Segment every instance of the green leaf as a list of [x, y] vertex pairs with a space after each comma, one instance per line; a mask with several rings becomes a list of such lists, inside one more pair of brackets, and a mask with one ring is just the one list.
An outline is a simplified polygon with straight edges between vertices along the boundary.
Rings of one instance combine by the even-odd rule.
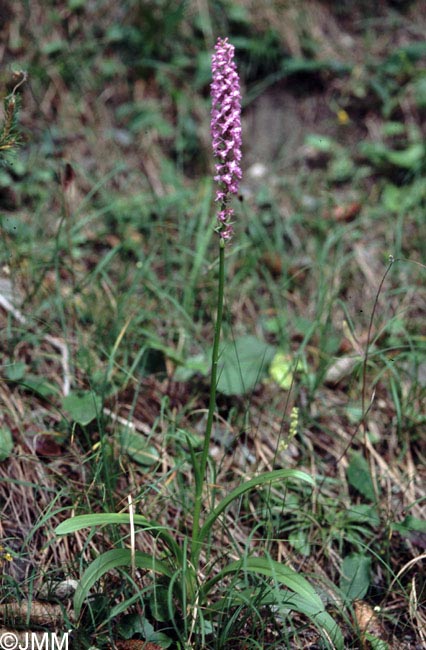
[[373, 506], [366, 504], [357, 504], [355, 505], [351, 505], [349, 509], [346, 512], [347, 519], [352, 523], [363, 524], [367, 524], [373, 526], [380, 526], [380, 518], [377, 509]]
[[392, 524], [392, 529], [398, 532], [402, 536], [407, 538], [414, 544], [422, 548], [426, 548], [426, 521], [417, 518], [411, 515], [407, 515], [401, 523], [396, 523]]
[[295, 364], [291, 355], [283, 352], [277, 352], [273, 358], [269, 368], [269, 374], [272, 380], [284, 390], [290, 390], [292, 384], [294, 371], [295, 371]]
[[365, 638], [368, 642], [371, 649], [372, 650], [390, 650], [390, 648], [387, 642], [376, 637], [368, 632], [365, 633]]
[[170, 616], [168, 604], [168, 588], [157, 584], [149, 599], [149, 603], [151, 612], [154, 619], [159, 622], [165, 622], [169, 620]]
[[369, 465], [364, 457], [358, 453], [354, 453], [351, 458], [351, 460], [347, 470], [347, 476], [349, 484], [370, 501], [374, 502], [376, 500], [376, 496], [373, 482], [371, 478]]
[[343, 636], [339, 627], [335, 620], [324, 610], [319, 611], [314, 609], [314, 607], [310, 601], [296, 593], [294, 594], [288, 593], [281, 602], [277, 602], [277, 607], [286, 610], [296, 611], [303, 614], [312, 621], [312, 622], [320, 631], [333, 645], [337, 650], [344, 650], [344, 641]]
[[421, 143], [416, 143], [409, 146], [407, 149], [399, 151], [389, 151], [387, 154], [388, 161], [394, 165], [406, 169], [416, 169], [425, 157], [425, 146]]
[[68, 0], [68, 7], [71, 11], [75, 11], [84, 7], [86, 0]]
[[[152, 625], [137, 612], [128, 614], [121, 619], [118, 629], [121, 637], [125, 639], [129, 639], [133, 638], [137, 634], [141, 634], [146, 640], [146, 629], [148, 625], [152, 629], [154, 629]], [[148, 633], [151, 631], [148, 627]]]
[[[98, 514], [94, 514], [80, 515], [70, 518], [59, 524], [55, 530], [55, 534], [60, 535], [64, 535], [79, 531], [80, 529], [102, 525], [121, 524], [125, 525], [130, 523], [130, 515], [125, 513], [100, 513]], [[144, 529], [151, 528], [157, 530], [157, 525], [150, 523], [146, 518], [141, 515], [134, 515], [133, 519], [135, 524], [142, 525]]]
[[29, 374], [26, 375], [22, 384], [23, 387], [30, 390], [38, 395], [43, 398], [46, 398], [58, 392], [58, 388], [57, 387], [38, 375]]
[[143, 466], [149, 467], [155, 464], [159, 461], [159, 455], [155, 446], [147, 444], [147, 437], [137, 432], [123, 430], [120, 437], [123, 451], [125, 453], [137, 463]]
[[391, 183], [387, 183], [383, 188], [382, 197], [382, 201], [385, 207], [389, 210], [397, 213], [404, 210], [404, 199], [407, 192], [407, 188], [405, 187], [401, 188]]
[[253, 478], [234, 489], [224, 498], [208, 516], [200, 529], [198, 542], [201, 542], [209, 533], [214, 523], [229, 505], [236, 499], [240, 497], [247, 492], [257, 487], [273, 482], [284, 480], [294, 480], [303, 481], [313, 486], [315, 485], [314, 480], [307, 474], [299, 470], [285, 469], [270, 471]]
[[41, 46], [41, 50], [44, 54], [49, 55], [53, 55], [67, 50], [67, 42], [63, 39], [58, 38], [45, 43]]
[[393, 528], [403, 535], [407, 536], [413, 532], [424, 533], [426, 534], [426, 520], [419, 519], [411, 515], [407, 515], [401, 523], [397, 523], [393, 524]]
[[426, 77], [422, 76], [416, 80], [413, 86], [414, 90], [414, 94], [415, 100], [417, 107], [422, 109], [426, 108]]
[[12, 451], [13, 447], [13, 440], [11, 432], [9, 428], [5, 427], [0, 427], [0, 462], [6, 460], [10, 455]]
[[286, 74], [308, 73], [317, 72], [323, 70], [330, 71], [338, 74], [342, 74], [350, 72], [352, 68], [350, 65], [344, 64], [336, 60], [316, 60], [308, 58], [296, 57], [291, 57], [282, 59], [281, 67], [282, 71]]
[[364, 141], [359, 144], [359, 148], [360, 154], [368, 159], [373, 165], [377, 166], [381, 166], [386, 160], [389, 150], [387, 146], [380, 142], [364, 142]]
[[187, 381], [197, 374], [200, 374], [205, 377], [209, 373], [210, 364], [203, 352], [185, 360], [184, 365], [178, 366], [174, 373], [174, 381], [183, 382]]
[[[301, 575], [289, 567], [269, 558], [250, 558], [233, 562], [219, 572], [217, 576], [206, 583], [203, 588], [206, 594], [211, 590], [212, 586], [229, 574], [248, 573], [265, 576], [273, 579], [277, 588], [268, 594], [272, 597], [271, 605], [285, 607], [287, 611], [295, 610], [304, 614], [327, 636], [338, 650], [343, 650], [343, 637], [337, 624], [325, 610], [323, 602], [310, 583]], [[277, 587], [284, 584], [292, 593]]]
[[306, 557], [310, 555], [310, 545], [307, 534], [305, 530], [299, 528], [291, 532], [288, 540], [290, 545], [298, 552]]
[[295, 327], [298, 333], [302, 335], [305, 339], [309, 339], [317, 327], [317, 322], [313, 321], [301, 316], [297, 316], [295, 319]]
[[227, 395], [242, 395], [253, 390], [256, 385], [264, 375], [275, 354], [275, 348], [267, 344], [254, 336], [247, 335], [228, 343], [220, 353], [218, 367], [218, 377], [217, 390]]
[[83, 392], [72, 392], [62, 400], [62, 406], [64, 410], [68, 412], [72, 420], [82, 426], [86, 426], [98, 416], [101, 410], [102, 402], [101, 398], [92, 392], [87, 391]]
[[312, 134], [308, 134], [305, 138], [305, 144], [310, 147], [322, 153], [333, 153], [339, 147], [335, 140], [327, 136], [323, 135]]
[[352, 159], [348, 155], [341, 154], [334, 160], [330, 163], [328, 172], [328, 176], [329, 180], [336, 183], [340, 183], [345, 181], [353, 177], [356, 171], [356, 167]]
[[348, 601], [352, 601], [364, 598], [370, 585], [370, 579], [371, 559], [365, 555], [355, 553], [345, 557], [342, 567], [342, 575], [340, 581], [340, 588]]
[[387, 61], [404, 62], [407, 60], [411, 62], [415, 62], [422, 58], [426, 55], [426, 41], [416, 41], [400, 47], [393, 51], [389, 56], [381, 65], [386, 65]]
[[[96, 558], [88, 567], [81, 577], [79, 584], [74, 596], [74, 611], [77, 619], [85, 600], [88, 596], [91, 588], [104, 574], [119, 567], [131, 567], [132, 563], [132, 555], [130, 549], [112, 549]], [[136, 551], [134, 556], [135, 566], [139, 568], [157, 573], [170, 578], [172, 574], [169, 566], [165, 562], [158, 560], [150, 554]]]
[[385, 137], [392, 137], [404, 135], [406, 128], [404, 123], [397, 121], [387, 121], [382, 124], [380, 128], [381, 134]]
[[[55, 531], [55, 535], [64, 535], [76, 532], [84, 528], [102, 525], [130, 525], [130, 515], [126, 513], [101, 513], [97, 514], [80, 515], [70, 518], [58, 525]], [[169, 533], [169, 529], [146, 519], [143, 515], [133, 514], [133, 521], [135, 526], [141, 526], [145, 531], [150, 532], [154, 538], [160, 538], [169, 549], [178, 561], [181, 559], [182, 553], [180, 548], [173, 536]]]
[[16, 362], [7, 367], [5, 373], [6, 378], [11, 381], [20, 381], [24, 378], [26, 371], [27, 367], [25, 362], [19, 361], [21, 362]]
[[206, 595], [217, 582], [222, 580], [226, 576], [230, 574], [237, 574], [242, 572], [255, 573], [272, 578], [306, 599], [310, 604], [314, 611], [320, 611], [325, 609], [321, 599], [307, 579], [298, 573], [293, 569], [269, 558], [254, 557], [244, 559], [232, 562], [221, 570], [215, 577], [205, 583], [202, 590], [202, 594]]
[[[156, 632], [152, 624], [144, 617], [139, 613], [132, 613], [124, 617], [121, 621], [119, 627], [120, 636], [126, 639], [131, 639], [137, 634], [141, 635], [144, 641], [158, 645], [163, 648], [167, 648], [172, 644], [172, 640], [162, 632]], [[145, 646], [142, 642], [141, 647]], [[156, 587], [153, 591], [157, 591]]]

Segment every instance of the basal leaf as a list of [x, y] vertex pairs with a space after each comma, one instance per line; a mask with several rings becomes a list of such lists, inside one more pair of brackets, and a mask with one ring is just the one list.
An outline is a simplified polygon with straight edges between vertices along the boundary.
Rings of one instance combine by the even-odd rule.
[[92, 392], [86, 391], [80, 392], [72, 392], [62, 400], [62, 406], [64, 410], [68, 412], [71, 419], [75, 422], [83, 426], [87, 425], [95, 419], [99, 415], [101, 408], [101, 398]]
[[267, 344], [254, 336], [248, 335], [225, 344], [220, 353], [218, 365], [218, 377], [217, 390], [227, 395], [243, 395], [253, 390], [256, 385], [264, 375], [275, 354], [275, 348]]
[[377, 509], [373, 506], [366, 504], [356, 504], [349, 507], [346, 514], [348, 521], [355, 523], [362, 524], [367, 524], [373, 526], [380, 526], [380, 517]]
[[26, 372], [27, 366], [23, 361], [18, 361], [6, 367], [5, 374], [6, 378], [12, 381], [20, 381], [24, 379]]
[[[81, 515], [70, 518], [58, 525], [55, 530], [55, 534], [60, 535], [64, 535], [79, 531], [84, 528], [105, 525], [115, 525], [119, 524], [126, 525], [130, 525], [130, 515], [126, 513], [100, 513], [98, 514]], [[133, 521], [135, 526], [139, 526], [144, 530], [151, 533], [154, 538], [159, 538], [169, 549], [177, 559], [181, 559], [181, 550], [178, 544], [168, 529], [154, 522], [147, 519], [142, 515], [134, 514]]]
[[411, 515], [407, 515], [401, 523], [397, 523], [393, 524], [393, 528], [402, 534], [406, 536], [413, 532], [416, 532], [426, 534], [426, 520], [420, 519], [415, 517]]
[[359, 553], [354, 553], [345, 557], [342, 567], [342, 575], [340, 581], [340, 588], [343, 593], [350, 602], [363, 599], [370, 585], [370, 580], [371, 558]]
[[57, 386], [53, 385], [44, 378], [40, 376], [32, 374], [26, 374], [22, 382], [23, 388], [27, 389], [35, 393], [41, 397], [46, 398], [58, 392]]
[[[91, 588], [104, 574], [118, 567], [131, 567], [132, 562], [132, 558], [130, 549], [112, 549], [96, 558], [88, 567], [82, 576], [74, 597], [74, 609], [76, 618], [78, 618], [83, 604], [89, 594]], [[134, 559], [136, 567], [169, 577], [171, 576], [171, 571], [169, 566], [164, 562], [158, 560], [150, 554], [144, 553], [136, 550]]]
[[426, 521], [408, 514], [402, 522], [392, 524], [392, 528], [400, 534], [401, 536], [406, 537], [411, 541], [411, 543], [423, 549], [426, 549]]
[[370, 501], [375, 502], [376, 498], [376, 494], [370, 472], [370, 469], [366, 459], [360, 453], [354, 453], [351, 458], [347, 471], [347, 476], [349, 484], [367, 499]]
[[288, 391], [291, 387], [293, 379], [293, 375], [295, 370], [295, 364], [292, 356], [283, 352], [277, 352], [274, 356], [270, 365], [269, 372], [271, 379], [283, 389]]
[[157, 463], [159, 459], [159, 455], [155, 446], [147, 444], [147, 438], [139, 432], [124, 430], [120, 437], [123, 451], [138, 464], [147, 467], [149, 467]]

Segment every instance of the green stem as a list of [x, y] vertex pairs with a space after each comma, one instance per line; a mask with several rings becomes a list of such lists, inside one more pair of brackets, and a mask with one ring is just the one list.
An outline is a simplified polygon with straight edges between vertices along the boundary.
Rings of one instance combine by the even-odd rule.
[[216, 405], [216, 393], [219, 347], [223, 313], [225, 265], [225, 244], [223, 239], [220, 239], [219, 268], [218, 295], [217, 311], [212, 356], [212, 360], [210, 384], [210, 396], [207, 422], [200, 462], [198, 468], [194, 466], [195, 482], [195, 497], [191, 553], [191, 560], [194, 567], [197, 565], [199, 556], [201, 550], [199, 537], [203, 487], [206, 477], [207, 463], [212, 429]]

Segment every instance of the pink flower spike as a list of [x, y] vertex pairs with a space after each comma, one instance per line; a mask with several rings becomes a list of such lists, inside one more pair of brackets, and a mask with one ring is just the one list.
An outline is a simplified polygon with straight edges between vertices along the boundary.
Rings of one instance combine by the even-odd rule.
[[233, 230], [230, 220], [234, 211], [226, 206], [232, 195], [237, 194], [242, 174], [240, 165], [241, 157], [241, 96], [239, 78], [234, 57], [235, 48], [225, 39], [218, 38], [212, 60], [212, 73], [211, 96], [212, 100], [211, 121], [212, 146], [214, 155], [219, 162], [215, 166], [216, 175], [213, 177], [219, 186], [217, 190], [215, 200], [222, 202], [222, 207], [218, 215], [218, 229], [221, 237], [224, 241], [231, 239]]

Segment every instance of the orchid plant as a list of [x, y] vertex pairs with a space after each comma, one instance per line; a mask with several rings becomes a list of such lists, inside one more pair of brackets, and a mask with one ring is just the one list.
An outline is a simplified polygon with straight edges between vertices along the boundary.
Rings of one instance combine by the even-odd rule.
[[[330, 647], [343, 648], [343, 640], [339, 627], [327, 612], [321, 599], [307, 579], [286, 565], [274, 560], [266, 553], [262, 556], [249, 552], [241, 559], [220, 565], [216, 559], [210, 560], [209, 547], [214, 529], [229, 506], [249, 491], [272, 483], [291, 479], [313, 485], [313, 478], [300, 470], [278, 469], [253, 477], [232, 490], [208, 513], [203, 510], [204, 498], [209, 488], [207, 472], [210, 443], [216, 410], [216, 390], [225, 283], [225, 250], [232, 238], [234, 211], [231, 204], [232, 197], [237, 194], [241, 174], [241, 94], [234, 47], [227, 39], [218, 38], [212, 60], [211, 109], [211, 130], [217, 188], [215, 201], [218, 205], [217, 224], [219, 251], [219, 269], [217, 311], [212, 356], [209, 409], [202, 450], [198, 452], [189, 441], [194, 480], [194, 507], [192, 535], [185, 537], [139, 514], [135, 514], [130, 501], [130, 513], [110, 513], [76, 516], [61, 523], [56, 530], [57, 535], [70, 534], [87, 527], [115, 524], [127, 524], [130, 528], [130, 548], [113, 549], [97, 556], [82, 573], [74, 600], [74, 612], [77, 620], [92, 588], [104, 574], [119, 567], [130, 569], [129, 579], [136, 586], [135, 568], [140, 568], [149, 574], [148, 587], [137, 587], [134, 595], [112, 608], [108, 621], [125, 611], [151, 589], [155, 600], [163, 599], [166, 613], [157, 619], [157, 630], [145, 639], [167, 647], [172, 638], [163, 629], [171, 630], [177, 648], [223, 647], [210, 640], [219, 638], [218, 624], [226, 612], [240, 612], [248, 596], [240, 586], [250, 578], [250, 598], [256, 601], [257, 608], [274, 606], [278, 617], [287, 617], [292, 610], [302, 613], [316, 625]], [[152, 536], [153, 553], [135, 551], [134, 534], [136, 527]], [[223, 558], [228, 554], [223, 548]]]

